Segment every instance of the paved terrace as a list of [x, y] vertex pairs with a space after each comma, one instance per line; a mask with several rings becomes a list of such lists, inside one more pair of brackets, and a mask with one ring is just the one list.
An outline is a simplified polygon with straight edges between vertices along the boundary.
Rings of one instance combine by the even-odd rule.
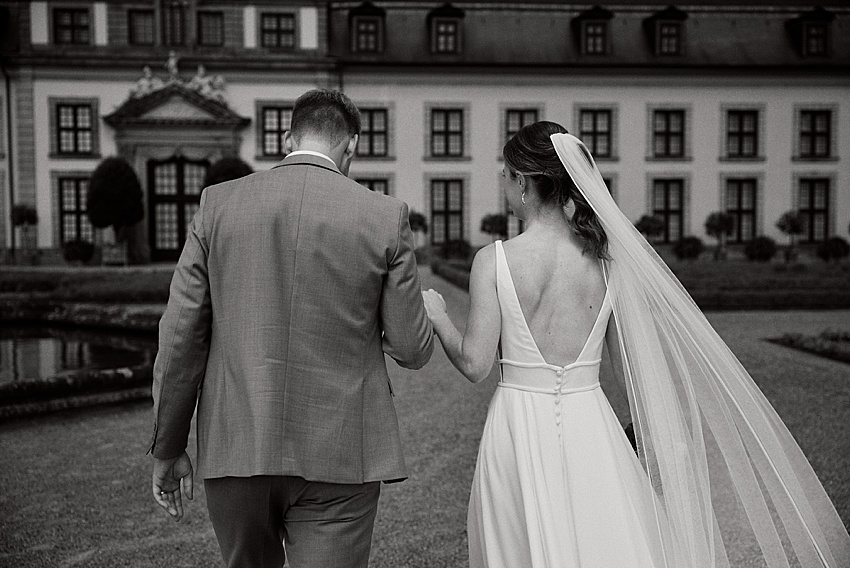
[[[207, 516], [202, 486], [181, 524], [170, 523], [149, 496], [149, 459], [144, 454], [151, 427], [150, 403], [145, 402], [24, 419], [0, 425], [0, 566], [173, 567], [221, 566], [217, 545]], [[485, 382], [471, 386], [450, 364], [439, 346], [429, 364], [418, 373], [390, 365], [411, 478], [402, 484], [384, 485], [375, 532], [371, 566], [375, 568], [466, 567], [466, 507], [480, 434], [498, 374], [495, 370]], [[850, 366], [761, 341], [786, 332], [817, 333], [825, 329], [846, 329], [850, 318], [849, 311], [826, 312], [734, 312], [709, 314], [709, 319], [747, 367], [797, 439], [838, 508], [846, 526], [850, 526]], [[462, 327], [469, 303], [466, 293], [422, 269], [423, 286], [441, 290], [457, 324]], [[736, 550], [733, 566], [754, 566], [743, 550]], [[608, 394], [615, 408], [622, 411], [625, 401], [615, 388]]]

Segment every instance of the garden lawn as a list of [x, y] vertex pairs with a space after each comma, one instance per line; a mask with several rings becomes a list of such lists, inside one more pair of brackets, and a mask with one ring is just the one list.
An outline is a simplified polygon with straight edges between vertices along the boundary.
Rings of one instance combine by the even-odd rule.
[[[186, 520], [173, 524], [150, 498], [150, 458], [144, 455], [152, 427], [150, 403], [144, 402], [0, 422], [0, 567], [82, 566], [93, 568], [170, 566], [179, 567], [222, 566], [206, 508], [203, 487], [200, 483], [195, 502], [188, 504]], [[473, 386], [454, 370], [438, 345], [430, 362], [420, 371], [409, 371], [389, 363], [410, 479], [402, 483], [383, 486], [373, 541], [371, 568], [462, 568], [467, 565], [465, 525], [467, 502], [481, 432], [498, 375], [495, 369], [484, 382]], [[826, 328], [839, 329], [850, 319], [850, 311], [816, 312], [734, 312], [709, 314], [709, 320], [745, 365], [792, 432], [823, 483], [846, 525], [850, 525], [850, 366], [762, 341], [782, 333], [815, 334]], [[454, 321], [463, 328], [469, 299], [463, 291], [424, 271], [422, 284], [442, 292]], [[621, 413], [627, 404], [616, 389], [606, 390], [616, 411]], [[732, 566], [750, 566], [746, 550], [735, 549], [731, 560]]]

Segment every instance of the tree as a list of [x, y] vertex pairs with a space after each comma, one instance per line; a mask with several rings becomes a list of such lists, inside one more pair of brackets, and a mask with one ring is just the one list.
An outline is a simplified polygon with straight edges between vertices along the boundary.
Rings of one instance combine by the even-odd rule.
[[412, 231], [416, 237], [417, 242], [421, 237], [416, 235], [425, 235], [428, 231], [428, 223], [425, 215], [414, 210], [409, 210], [409, 223]]
[[482, 219], [480, 230], [490, 235], [492, 240], [495, 241], [497, 236], [502, 236], [503, 238], [507, 238], [508, 230], [508, 220], [506, 215], [499, 213], [485, 215]]
[[227, 156], [214, 163], [206, 172], [203, 182], [204, 189], [209, 186], [243, 177], [253, 173], [251, 166], [236, 156]]
[[94, 227], [103, 228], [111, 226], [115, 232], [117, 242], [126, 243], [128, 264], [137, 264], [147, 262], [147, 250], [142, 234], [140, 221], [144, 218], [143, 193], [138, 177], [130, 164], [121, 157], [108, 157], [101, 162], [91, 175], [87, 198], [87, 213], [90, 221]]
[[785, 252], [785, 258], [786, 262], [791, 262], [797, 259], [796, 238], [797, 235], [803, 234], [805, 223], [804, 217], [796, 211], [791, 210], [784, 213], [777, 222], [776, 225], [780, 231], [789, 236], [789, 246]]
[[735, 227], [735, 219], [733, 215], [725, 212], [714, 212], [709, 215], [705, 223], [705, 228], [708, 235], [717, 239], [718, 245], [714, 253], [714, 260], [725, 260], [727, 256], [726, 245], [726, 237], [732, 235]]
[[657, 216], [643, 215], [635, 224], [635, 228], [649, 240], [650, 238], [658, 236], [663, 233], [665, 225], [663, 219]]
[[693, 260], [697, 259], [704, 249], [704, 244], [700, 238], [693, 236], [686, 236], [677, 241], [673, 246], [673, 254], [680, 260]]

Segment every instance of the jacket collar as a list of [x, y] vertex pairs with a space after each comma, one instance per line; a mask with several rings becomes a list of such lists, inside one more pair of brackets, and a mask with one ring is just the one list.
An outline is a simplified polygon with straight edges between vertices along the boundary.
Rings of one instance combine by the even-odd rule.
[[307, 165], [319, 167], [338, 174], [343, 175], [335, 165], [322, 157], [305, 154], [300, 154], [292, 156], [287, 156], [277, 164], [273, 168], [295, 165]]

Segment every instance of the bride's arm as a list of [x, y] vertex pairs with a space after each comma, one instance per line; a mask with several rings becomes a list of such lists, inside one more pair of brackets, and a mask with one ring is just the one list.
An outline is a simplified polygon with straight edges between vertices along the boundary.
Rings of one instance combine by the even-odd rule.
[[445, 304], [439, 294], [432, 290], [423, 293], [426, 309], [444, 349], [453, 365], [471, 382], [479, 382], [487, 376], [492, 368], [494, 361], [500, 334], [501, 322], [495, 279], [495, 245], [488, 245], [479, 251], [476, 255], [471, 268], [469, 285], [470, 305], [466, 329], [462, 336], [447, 315]]

